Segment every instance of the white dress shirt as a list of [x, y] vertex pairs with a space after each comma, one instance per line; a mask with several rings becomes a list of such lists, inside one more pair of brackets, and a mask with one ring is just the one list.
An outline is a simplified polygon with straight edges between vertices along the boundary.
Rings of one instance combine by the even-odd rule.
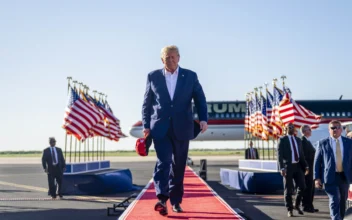
[[170, 96], [171, 100], [173, 100], [174, 95], [177, 81], [179, 69], [179, 67], [178, 66], [174, 73], [168, 72], [165, 68], [164, 70], [164, 74], [168, 91]]
[[57, 165], [58, 161], [57, 152], [55, 147], [50, 147], [51, 155], [52, 158], [52, 154], [53, 152], [56, 160], [56, 162], [55, 164], [53, 160], [53, 165]]
[[[298, 163], [299, 161], [299, 154], [298, 145], [294, 136], [290, 135], [288, 135], [290, 143], [292, 154], [291, 153], [292, 157], [292, 163]], [[294, 142], [296, 147], [296, 151], [298, 156], [298, 160], [296, 162], [294, 155], [294, 146], [292, 142], [293, 139]]]
[[[330, 139], [330, 144], [332, 148], [334, 154], [335, 164], [336, 162], [336, 139], [332, 137], [328, 138]], [[343, 157], [344, 153], [343, 155], [344, 149], [343, 144], [341, 136], [337, 139], [339, 140], [341, 153], [342, 160], [343, 162]]]
[[252, 159], [257, 159], [253, 148], [250, 148], [250, 154], [252, 155], [250, 155]]

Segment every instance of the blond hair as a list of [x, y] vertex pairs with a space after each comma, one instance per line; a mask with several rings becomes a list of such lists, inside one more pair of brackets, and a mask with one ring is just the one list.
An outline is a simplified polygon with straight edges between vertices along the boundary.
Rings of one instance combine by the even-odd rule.
[[332, 120], [331, 122], [330, 120], [329, 126], [334, 125], [332, 124], [337, 124], [341, 127], [342, 126], [341, 121], [336, 120]]
[[163, 48], [162, 47], [161, 54], [161, 58], [164, 58], [166, 54], [170, 52], [170, 51], [174, 51], [177, 52], [178, 56], [179, 55], [179, 51], [178, 47], [174, 45], [169, 45], [171, 46], [167, 46]]

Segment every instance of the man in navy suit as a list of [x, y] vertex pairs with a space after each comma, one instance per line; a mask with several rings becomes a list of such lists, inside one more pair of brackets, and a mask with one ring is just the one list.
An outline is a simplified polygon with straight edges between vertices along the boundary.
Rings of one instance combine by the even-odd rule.
[[[62, 197], [62, 177], [65, 170], [66, 165], [64, 157], [61, 149], [55, 146], [56, 145], [56, 141], [54, 137], [50, 137], [49, 140], [50, 147], [48, 147], [43, 151], [42, 160], [42, 165], [45, 173], [47, 173], [48, 178], [49, 192], [50, 196], [51, 194], [52, 199], [56, 199], [56, 191], [58, 185], [58, 194], [61, 199]], [[55, 179], [57, 184], [56, 186], [55, 181]]]
[[[295, 136], [295, 126], [291, 123], [287, 124], [285, 129], [287, 134], [279, 139], [278, 144], [278, 158], [278, 163], [280, 172], [283, 177], [284, 187], [285, 205], [288, 211], [287, 216], [292, 218], [293, 214], [293, 209], [296, 209], [299, 214], [302, 215], [304, 214], [300, 207], [301, 200], [305, 189], [306, 189], [304, 175], [309, 175], [309, 167], [305, 159], [303, 151], [302, 146], [301, 140]], [[294, 189], [293, 180], [297, 188], [297, 192], [294, 207], [292, 200], [292, 193]]]
[[186, 163], [188, 155], [189, 141], [195, 137], [194, 130], [194, 123], [192, 109], [192, 98], [194, 101], [198, 115], [200, 128], [202, 133], [206, 131], [208, 117], [206, 99], [201, 85], [198, 80], [197, 74], [190, 70], [179, 67], [178, 63], [180, 58], [179, 51], [176, 46], [167, 46], [161, 50], [161, 59], [164, 65], [164, 68], [150, 72], [147, 77], [146, 89], [142, 109], [142, 116], [145, 136], [151, 135], [157, 155], [157, 160], [153, 176], [156, 193], [158, 200], [154, 208], [157, 211], [162, 215], [168, 215], [166, 203], [169, 198], [174, 212], [182, 212], [181, 204], [183, 195], [183, 182]]
[[348, 189], [352, 179], [352, 140], [341, 136], [343, 130], [340, 121], [331, 121], [329, 124], [329, 129], [330, 137], [324, 139], [319, 142], [315, 155], [314, 166], [314, 176], [316, 188], [322, 188], [322, 184], [324, 184], [325, 191], [329, 198], [330, 217], [334, 220], [342, 220], [345, 215], [345, 207], [348, 194]]

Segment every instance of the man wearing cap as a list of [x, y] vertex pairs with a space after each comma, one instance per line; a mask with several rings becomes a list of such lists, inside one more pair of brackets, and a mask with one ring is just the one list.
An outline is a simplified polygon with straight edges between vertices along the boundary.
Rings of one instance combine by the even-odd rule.
[[65, 166], [66, 166], [64, 157], [61, 149], [55, 146], [56, 142], [55, 138], [51, 137], [50, 136], [49, 141], [50, 147], [44, 149], [42, 157], [42, 165], [44, 170], [47, 174], [48, 178], [49, 192], [53, 200], [54, 199], [56, 198], [56, 190], [55, 179], [58, 187], [58, 194], [61, 199], [62, 197], [62, 179], [63, 173], [65, 170]]
[[[176, 46], [167, 46], [162, 49], [161, 54], [161, 59], [164, 65], [163, 69], [154, 70], [148, 74], [142, 109], [142, 115], [144, 131], [145, 136], [151, 135], [157, 155], [157, 161], [153, 176], [156, 195], [159, 201], [155, 205], [154, 210], [159, 212], [162, 216], [168, 214], [166, 203], [169, 198], [174, 212], [183, 212], [181, 204], [184, 191], [183, 186], [185, 167], [188, 155], [189, 141], [195, 138], [200, 129], [203, 134], [207, 129], [207, 120], [208, 120], [206, 99], [201, 85], [198, 80], [197, 74], [190, 70], [182, 68], [178, 65], [180, 58], [179, 51]], [[192, 99], [196, 107], [199, 120], [199, 125], [194, 123], [192, 108]]]

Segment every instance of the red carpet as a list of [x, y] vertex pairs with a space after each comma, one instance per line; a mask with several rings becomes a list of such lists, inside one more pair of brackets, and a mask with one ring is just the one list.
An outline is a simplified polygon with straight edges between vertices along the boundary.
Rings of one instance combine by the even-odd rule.
[[200, 178], [187, 166], [184, 181], [184, 191], [185, 191], [182, 203], [183, 213], [173, 213], [171, 205], [168, 201], [168, 216], [161, 216], [158, 212], [154, 211], [154, 206], [157, 201], [154, 188], [152, 180], [128, 208], [119, 218], [119, 220], [133, 220], [137, 219], [150, 220], [167, 219], [165, 218], [173, 219], [196, 220], [205, 219], [203, 220], [216, 219], [243, 219], [230, 207]]

